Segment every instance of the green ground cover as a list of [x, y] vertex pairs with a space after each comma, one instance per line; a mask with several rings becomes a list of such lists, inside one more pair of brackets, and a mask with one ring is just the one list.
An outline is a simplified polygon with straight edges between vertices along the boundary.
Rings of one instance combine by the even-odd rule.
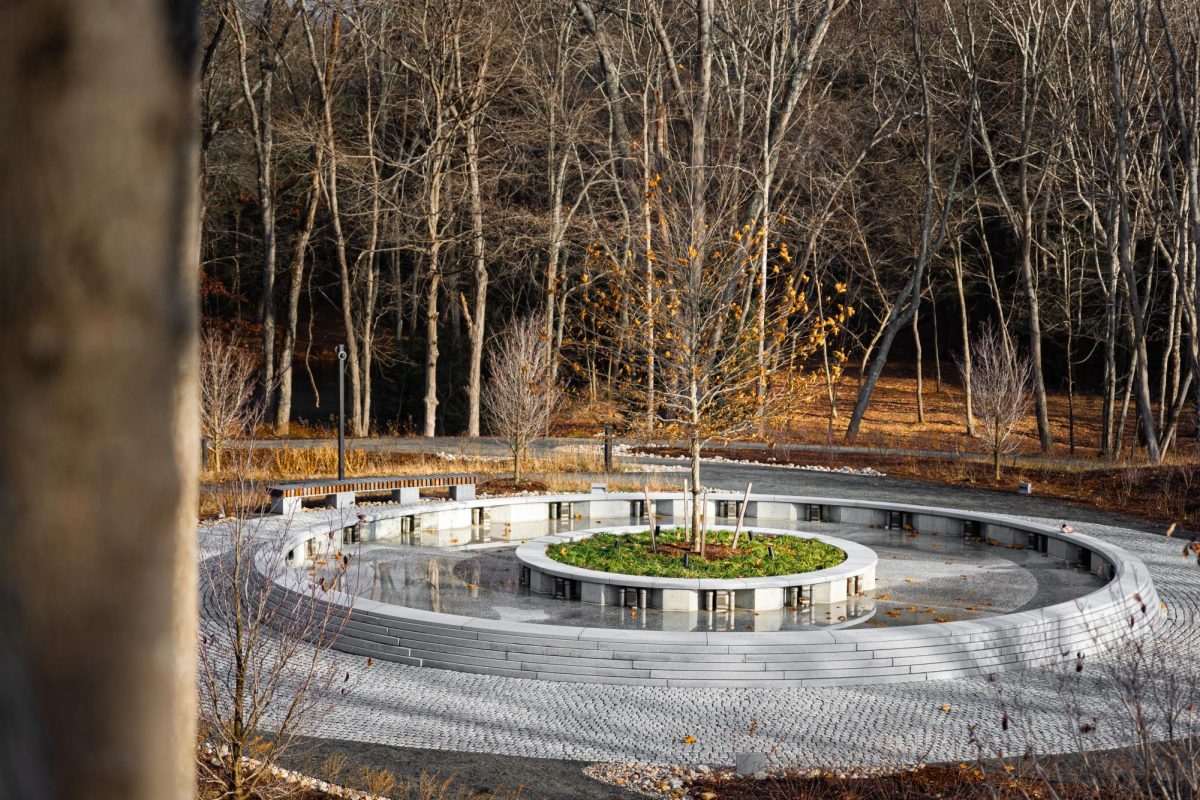
[[[732, 531], [712, 531], [708, 533], [705, 559], [691, 552], [685, 569], [686, 533], [681, 527], [661, 531], [658, 535], [658, 552], [652, 550], [651, 534], [649, 530], [625, 534], [599, 533], [580, 541], [547, 548], [547, 555], [564, 564], [597, 571], [644, 576], [678, 578], [745, 578], [805, 573], [834, 566], [846, 560], [845, 551], [812, 538], [758, 534], [750, 540], [744, 531], [735, 550], [731, 549], [733, 535]], [[772, 559], [769, 547], [775, 551]]]

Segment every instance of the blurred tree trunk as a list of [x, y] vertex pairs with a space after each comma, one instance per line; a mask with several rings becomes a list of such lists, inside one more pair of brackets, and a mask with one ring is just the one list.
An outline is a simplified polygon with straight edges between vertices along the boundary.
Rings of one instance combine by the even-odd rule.
[[303, 226], [296, 240], [289, 271], [290, 277], [286, 322], [280, 353], [277, 375], [278, 381], [278, 399], [274, 411], [276, 432], [285, 435], [289, 432], [293, 392], [293, 370], [299, 318], [299, 303], [305, 275], [304, 265], [309, 243], [314, 229], [320, 196], [320, 176], [322, 168], [322, 150], [314, 147], [315, 162], [307, 197]]
[[0, 4], [0, 102], [11, 111], [0, 131], [0, 317], [11, 357], [0, 381], [0, 507], [7, 529], [32, 545], [0, 547], [5, 583], [0, 606], [0, 781], [5, 797], [158, 800], [193, 797], [196, 699], [196, 494], [199, 441], [196, 392], [197, 158], [193, 58], [196, 12], [195, 0], [62, 1]]

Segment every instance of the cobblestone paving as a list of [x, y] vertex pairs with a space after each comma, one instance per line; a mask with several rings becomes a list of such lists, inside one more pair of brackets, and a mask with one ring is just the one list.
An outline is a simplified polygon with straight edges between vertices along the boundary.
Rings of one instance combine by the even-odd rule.
[[[705, 485], [734, 489], [753, 479], [755, 491], [852, 497], [954, 506], [1015, 514], [1055, 524], [1068, 519], [1082, 532], [1124, 547], [1144, 560], [1169, 611], [1146, 637], [1144, 654], [1137, 655], [1133, 646], [1087, 662], [1079, 673], [1074, 666], [1009, 672], [997, 676], [864, 687], [820, 689], [669, 689], [540, 682], [382, 663], [335, 653], [329, 657], [358, 678], [353, 692], [321, 720], [313, 735], [382, 744], [577, 760], [728, 764], [741, 752], [769, 752], [774, 762], [816, 765], [881, 764], [963, 760], [976, 756], [979, 740], [988, 754], [1033, 751], [1048, 753], [1118, 746], [1131, 741], [1135, 731], [1122, 707], [1132, 663], [1137, 658], [1151, 685], [1184, 693], [1170, 706], [1179, 712], [1175, 730], [1196, 733], [1200, 727], [1197, 702], [1200, 566], [1180, 554], [1185, 543], [1117, 524], [1105, 524], [1103, 515], [1006, 495], [940, 490], [887, 479], [777, 474], [757, 467], [706, 467]], [[221, 549], [216, 534], [201, 530], [201, 557], [211, 557]], [[1147, 723], [1160, 735], [1166, 728], [1152, 702]]]

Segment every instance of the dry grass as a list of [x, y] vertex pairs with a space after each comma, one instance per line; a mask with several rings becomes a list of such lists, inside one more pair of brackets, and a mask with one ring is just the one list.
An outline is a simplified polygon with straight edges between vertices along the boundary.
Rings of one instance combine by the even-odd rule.
[[[337, 450], [331, 446], [307, 447], [271, 447], [261, 446], [250, 449], [231, 447], [226, 461], [236, 465], [236, 469], [206, 470], [202, 476], [203, 483], [217, 484], [232, 480], [236, 471], [241, 477], [256, 481], [307, 479], [333, 476], [337, 475]], [[470, 472], [483, 476], [511, 474], [510, 459], [451, 454], [453, 458], [443, 458], [435, 454], [368, 450], [349, 447], [346, 453], [346, 473], [348, 477], [363, 477], [402, 474], [430, 474], [440, 472]], [[525, 460], [525, 469], [533, 473], [603, 473], [603, 462], [600, 454], [580, 451], [559, 451], [547, 456], [531, 457]]]
[[[487, 484], [480, 489], [491, 495], [511, 494], [523, 491], [587, 492], [593, 482], [606, 482], [610, 491], [640, 491], [647, 486], [652, 492], [679, 488], [656, 475], [644, 476], [624, 475], [620, 464], [616, 465], [617, 472], [605, 475], [600, 452], [576, 450], [559, 450], [544, 456], [528, 457], [523, 463], [523, 472], [538, 482], [535, 489], [527, 485], [515, 486], [507, 478], [512, 475], [510, 459], [453, 455], [451, 459], [432, 454], [366, 450], [350, 448], [346, 454], [347, 477], [433, 474], [451, 472], [470, 472]], [[277, 481], [336, 477], [337, 471], [337, 452], [335, 447], [278, 447], [259, 446], [252, 448], [230, 448], [224, 460], [226, 467], [221, 470], [207, 469], [202, 476], [199, 512], [202, 519], [219, 517], [241, 500], [231, 484], [243, 481], [264, 485]]]

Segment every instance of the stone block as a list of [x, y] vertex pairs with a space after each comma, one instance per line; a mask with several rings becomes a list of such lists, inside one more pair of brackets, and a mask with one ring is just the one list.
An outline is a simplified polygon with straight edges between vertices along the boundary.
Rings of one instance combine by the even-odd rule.
[[663, 589], [659, 594], [659, 607], [665, 611], [674, 611], [693, 612], [698, 610], [698, 591], [683, 589]]
[[798, 518], [796, 504], [788, 502], [751, 501], [747, 503], [746, 517], [754, 520], [772, 519], [793, 521]]
[[419, 489], [415, 487], [396, 489], [392, 493], [392, 501], [404, 505], [410, 505], [418, 503], [419, 499]]
[[583, 582], [581, 588], [581, 601], [587, 603], [595, 605], [611, 605], [616, 603], [618, 598], [618, 591], [616, 587], [605, 584], [589, 582]]
[[962, 525], [958, 519], [941, 515], [923, 514], [914, 514], [912, 524], [915, 529], [923, 533], [934, 533], [948, 535], [957, 535], [961, 533]]
[[657, 517], [667, 517], [677, 520], [681, 520], [684, 516], [684, 501], [681, 499], [658, 499], [653, 501], [655, 506], [655, 512]]
[[782, 610], [784, 603], [784, 590], [783, 587], [761, 588], [736, 591], [736, 603], [738, 608], [748, 609], [757, 612]]
[[764, 773], [768, 771], [769, 765], [768, 755], [766, 753], [755, 752], [751, 753], [740, 753], [736, 754], [735, 765], [735, 771], [738, 776], [745, 777], [753, 776], [757, 773]]
[[837, 521], [846, 524], [873, 526], [885, 526], [887, 522], [887, 511], [882, 509], [864, 508], [843, 506], [837, 508]]
[[292, 497], [274, 496], [272, 500], [271, 513], [276, 514], [291, 515], [299, 512], [302, 507], [302, 498], [298, 497]]
[[815, 604], [823, 604], [842, 602], [846, 599], [847, 595], [846, 588], [846, 581], [838, 579], [812, 586], [812, 602]]
[[476, 488], [475, 484], [460, 484], [449, 487], [449, 496], [451, 500], [460, 501], [473, 500], [476, 496]]
[[625, 525], [632, 516], [631, 502], [627, 500], [593, 500], [588, 503], [587, 516], [594, 520], [604, 520]]

